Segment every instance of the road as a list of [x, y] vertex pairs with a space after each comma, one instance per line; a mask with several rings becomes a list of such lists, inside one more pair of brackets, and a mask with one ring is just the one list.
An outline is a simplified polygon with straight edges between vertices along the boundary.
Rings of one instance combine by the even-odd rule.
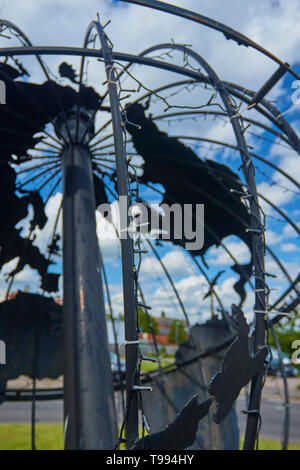
[[[282, 430], [282, 426], [284, 414], [284, 408], [280, 400], [269, 398], [263, 398], [262, 405], [262, 418], [261, 437], [270, 437], [280, 441]], [[0, 422], [6, 422], [25, 423], [30, 422], [31, 406], [30, 402], [6, 402], [0, 406]], [[63, 412], [63, 405], [61, 400], [55, 400], [51, 401], [37, 402], [37, 419], [41, 422], [62, 422]], [[291, 423], [290, 430], [290, 442], [300, 442], [300, 402], [292, 402], [290, 405]], [[245, 399], [242, 395], [237, 402], [237, 410], [241, 435], [245, 433], [246, 416], [240, 413], [241, 409], [245, 409]]]
[[[284, 413], [283, 401], [277, 399], [264, 397], [262, 401], [261, 414], [262, 418], [262, 422], [260, 436], [273, 438], [277, 440], [280, 440], [282, 436]], [[290, 402], [290, 442], [300, 442], [300, 402]], [[239, 412], [246, 407], [245, 397], [241, 396], [237, 401], [237, 406], [236, 406], [239, 422], [239, 426], [241, 435], [244, 435], [245, 431], [247, 417]]]

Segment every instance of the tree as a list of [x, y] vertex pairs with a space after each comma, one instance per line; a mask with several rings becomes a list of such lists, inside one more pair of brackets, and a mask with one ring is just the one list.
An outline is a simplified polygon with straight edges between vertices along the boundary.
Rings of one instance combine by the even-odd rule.
[[[290, 359], [295, 351], [292, 347], [295, 340], [300, 340], [300, 321], [298, 312], [291, 312], [288, 320], [282, 320], [281, 323], [275, 326], [276, 333], [283, 353], [287, 354]], [[270, 338], [270, 345], [276, 347], [275, 342], [271, 333]], [[294, 365], [300, 370], [300, 366], [295, 364]]]
[[157, 322], [155, 318], [149, 314], [147, 316], [147, 314], [143, 308], [139, 307], [138, 306], [139, 316], [139, 328], [141, 332], [146, 333], [153, 333], [153, 329], [155, 334], [158, 334], [159, 332], [158, 326]]
[[183, 321], [179, 320], [173, 320], [170, 329], [168, 336], [168, 343], [171, 344], [175, 344], [179, 345], [188, 340], [188, 336], [185, 330]]

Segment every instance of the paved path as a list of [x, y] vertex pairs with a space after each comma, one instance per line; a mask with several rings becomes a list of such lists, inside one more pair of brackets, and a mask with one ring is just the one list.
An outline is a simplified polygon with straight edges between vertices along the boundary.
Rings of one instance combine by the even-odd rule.
[[[283, 427], [284, 411], [283, 403], [281, 400], [270, 398], [263, 398], [261, 410], [262, 422], [261, 431], [260, 435], [263, 437], [270, 437], [279, 440], [281, 439]], [[290, 402], [290, 442], [300, 442], [300, 402]], [[246, 408], [245, 397], [241, 396], [237, 401], [237, 410], [241, 435], [243, 435], [245, 431], [246, 421], [246, 415], [241, 414], [239, 411]]]
[[[261, 437], [271, 437], [277, 440], [281, 438], [284, 410], [281, 400], [269, 398], [264, 398], [262, 402], [262, 420]], [[0, 422], [18, 422], [26, 423], [30, 422], [31, 404], [28, 402], [21, 402], [17, 403], [11, 402], [6, 402], [0, 406]], [[37, 402], [37, 411], [38, 421], [45, 422], [62, 422], [63, 416], [63, 407], [61, 400]], [[290, 404], [291, 414], [290, 441], [300, 442], [300, 402], [293, 402]], [[245, 399], [242, 395], [237, 402], [237, 410], [241, 435], [245, 433], [246, 416], [241, 414], [240, 410], [245, 408]]]

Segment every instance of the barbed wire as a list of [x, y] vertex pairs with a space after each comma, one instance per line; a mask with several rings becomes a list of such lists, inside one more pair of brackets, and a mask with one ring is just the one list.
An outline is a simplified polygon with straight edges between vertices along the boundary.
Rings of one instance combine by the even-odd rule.
[[[217, 106], [224, 110], [220, 103], [213, 101], [216, 97], [216, 93], [212, 94], [207, 103], [199, 106], [188, 106], [174, 105], [169, 103], [167, 98], [154, 91], [142, 84], [142, 82], [135, 77], [121, 64], [116, 62], [123, 71], [137, 83], [137, 89], [129, 90], [122, 88], [120, 80], [114, 81], [112, 75], [108, 77], [107, 83], [108, 87], [112, 84], [119, 85], [118, 95], [119, 105], [124, 117], [122, 123], [124, 135], [124, 140], [125, 154], [127, 157], [127, 139], [125, 130], [126, 124], [135, 125], [127, 120], [126, 113], [126, 109], [123, 109], [121, 102], [131, 95], [121, 96], [121, 93], [138, 92], [142, 89], [146, 90], [154, 97], [160, 100], [167, 106], [165, 111], [171, 108], [201, 109], [202, 107]], [[259, 232], [258, 236], [262, 236], [264, 247], [265, 246], [266, 215], [260, 206], [255, 194], [249, 186], [246, 174], [246, 181], [247, 191], [243, 194], [242, 198], [255, 222], [257, 228], [249, 227], [249, 230]], [[139, 278], [140, 270], [142, 262], [142, 250], [141, 237], [137, 226], [136, 238], [134, 242], [138, 256], [137, 266], [134, 266], [134, 275], [135, 279], [134, 288], [137, 322], [137, 335], [140, 336], [138, 310], [139, 304], [138, 300]], [[129, 192], [128, 196], [131, 203], [140, 201], [140, 196], [139, 179], [137, 173], [137, 167], [130, 163], [129, 159], [127, 160], [128, 170], [128, 184]], [[244, 135], [250, 126], [244, 124], [242, 102], [238, 103], [231, 97], [236, 113], [231, 119], [238, 117], [241, 123], [241, 131]], [[141, 386], [140, 376], [143, 357], [139, 347], [135, 375], [133, 378], [133, 388], [137, 379], [137, 386]], [[255, 245], [254, 252], [259, 269], [265, 275], [269, 275], [264, 270], [264, 262], [261, 258], [261, 253]], [[264, 283], [264, 292], [266, 303], [266, 311], [262, 313], [268, 314], [269, 298], [269, 289], [263, 277], [258, 279]], [[146, 423], [142, 403], [142, 394], [141, 389], [137, 390], [140, 397], [143, 423], [143, 436], [145, 433]], [[186, 67], [199, 71], [190, 64], [188, 56], [184, 54], [183, 60]], [[251, 163], [249, 160], [243, 162], [242, 167], [245, 171]], [[254, 202], [258, 207], [258, 212], [253, 210], [251, 203], [252, 197]], [[132, 180], [129, 175], [132, 175], [136, 185], [135, 189], [132, 186]], [[109, 165], [100, 164], [106, 169], [113, 170]], [[259, 424], [256, 439], [257, 446], [260, 426]], [[269, 347], [268, 328], [266, 330], [268, 347]], [[110, 69], [112, 73], [118, 69], [114, 66]], [[122, 440], [122, 434], [121, 432], [119, 444]], [[90, 41], [95, 41], [97, 35]], [[111, 40], [107, 39], [112, 47]], [[254, 276], [258, 278], [256, 271]], [[131, 410], [129, 406], [127, 411]], [[169, 97], [176, 95], [172, 94]], [[145, 305], [143, 307], [150, 307]], [[266, 373], [264, 379], [266, 378]], [[258, 413], [260, 419], [260, 414]]]
[[[121, 63], [117, 61], [114, 61], [114, 64], [117, 64], [119, 68], [127, 74], [131, 78], [138, 84], [137, 89], [122, 89], [122, 85], [119, 81], [119, 75], [117, 75], [117, 81], [119, 82], [119, 86], [122, 92], [128, 92], [129, 91], [138, 93], [142, 89], [143, 89], [163, 102], [166, 106], [164, 112], [168, 111], [168, 110], [173, 108], [184, 109], [200, 109], [211, 106], [218, 106], [221, 110], [225, 112], [224, 108], [221, 104], [217, 102], [213, 102], [213, 99], [217, 96], [214, 92], [206, 103], [202, 105], [192, 106], [194, 105], [188, 105], [170, 104], [166, 98], [154, 90], [148, 87], [140, 80], [128, 71], [128, 69]], [[102, 57], [96, 60], [104, 62], [103, 61]], [[128, 98], [128, 94], [126, 97], [122, 97], [122, 100]], [[114, 71], [118, 72], [117, 69], [114, 65]], [[106, 80], [103, 84], [107, 84]]]

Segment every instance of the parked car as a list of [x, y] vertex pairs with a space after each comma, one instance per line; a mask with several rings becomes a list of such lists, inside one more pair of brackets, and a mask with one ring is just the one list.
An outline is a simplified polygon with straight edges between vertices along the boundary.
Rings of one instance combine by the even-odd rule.
[[[268, 375], [273, 376], [281, 376], [281, 367], [279, 359], [273, 359], [270, 364], [268, 368]], [[285, 369], [286, 375], [288, 377], [296, 377], [298, 374], [298, 369], [289, 362], [288, 364], [284, 358], [283, 361], [283, 365]]]

